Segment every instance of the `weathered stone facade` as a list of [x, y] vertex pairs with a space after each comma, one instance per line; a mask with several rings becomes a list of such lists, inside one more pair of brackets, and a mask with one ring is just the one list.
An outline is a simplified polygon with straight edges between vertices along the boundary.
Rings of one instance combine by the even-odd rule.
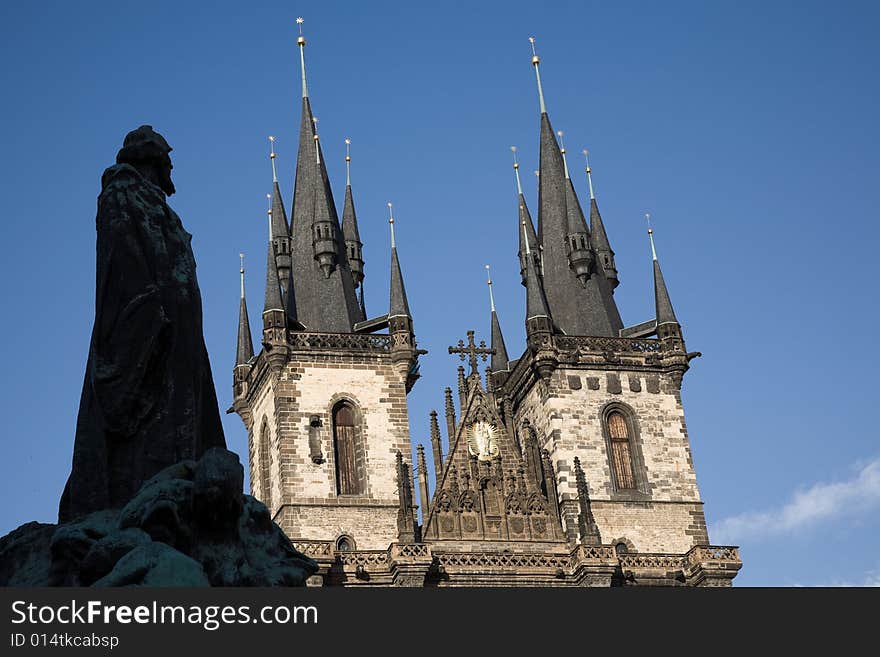
[[[252, 494], [264, 500], [276, 520], [293, 540], [336, 540], [343, 536], [351, 537], [359, 549], [384, 549], [397, 538], [396, 524], [398, 499], [395, 464], [396, 453], [411, 454], [406, 397], [406, 382], [392, 362], [387, 343], [364, 335], [362, 352], [333, 349], [291, 350], [285, 364], [276, 372], [267, 363], [252, 369], [248, 395], [239, 403], [247, 406], [251, 485]], [[362, 469], [367, 487], [362, 495], [341, 495], [337, 493], [332, 410], [341, 401], [349, 402], [357, 411], [359, 435], [363, 437]], [[318, 437], [318, 451], [313, 442]]]
[[[588, 482], [592, 507], [602, 536], [629, 542], [640, 552], [685, 552], [695, 545], [709, 543], [690, 450], [683, 410], [677, 388], [669, 376], [633, 371], [610, 372], [601, 370], [564, 368], [555, 371], [548, 382], [533, 386], [525, 396], [516, 416], [517, 426], [527, 420], [543, 440], [541, 447], [548, 450], [558, 475], [561, 500], [576, 499], [577, 492], [572, 469], [573, 457], [579, 456]], [[634, 459], [640, 486], [637, 490], [618, 490], [611, 479], [611, 460], [602, 412], [615, 407], [631, 413], [634, 423]], [[576, 510], [563, 515], [567, 524], [576, 523]], [[659, 382], [658, 386], [647, 385], [646, 380]], [[593, 387], [578, 382], [596, 381]], [[569, 526], [569, 536], [576, 530]]]

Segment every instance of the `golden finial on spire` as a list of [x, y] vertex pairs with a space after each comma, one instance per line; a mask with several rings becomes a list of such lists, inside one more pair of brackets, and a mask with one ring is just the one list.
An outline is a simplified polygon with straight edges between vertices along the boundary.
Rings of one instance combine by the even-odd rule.
[[586, 171], [588, 179], [589, 189], [590, 195], [590, 199], [594, 200], [595, 198], [591, 173], [591, 168], [589, 158], [589, 149], [585, 149], [582, 151], [586, 159]]
[[276, 138], [270, 135], [268, 138], [270, 142], [270, 159], [272, 168], [273, 178], [273, 182], [278, 182], [277, 177], [276, 166], [275, 161], [276, 155], [274, 149], [274, 143]]
[[240, 252], [240, 288], [241, 298], [244, 299], [245, 297], [245, 291], [244, 276], [245, 272], [244, 263], [244, 254]]
[[346, 163], [346, 185], [350, 187], [350, 165], [351, 161], [350, 150], [351, 141], [350, 137], [345, 139], [346, 151], [345, 161]]
[[564, 134], [562, 130], [558, 130], [557, 134], [559, 138], [560, 148], [560, 152], [562, 156], [564, 165], [564, 174], [566, 179], [570, 179], [567, 163], [566, 150], [564, 146], [563, 136]]
[[540, 171], [538, 170], [534, 170], [533, 174], [534, 172], [535, 177], [539, 179], [540, 177]]
[[393, 207], [391, 202], [387, 202], [387, 206], [389, 210], [389, 220], [391, 240], [391, 248], [395, 250], [396, 246], [394, 228], [394, 223], [395, 221], [393, 215]]
[[306, 44], [306, 40], [302, 33], [304, 20], [302, 17], [297, 17], [296, 22], [299, 31], [299, 35], [297, 39], [297, 43], [300, 50], [301, 62], [302, 94], [303, 98], [307, 98], [308, 94], [306, 80], [306, 75], [304, 57], [304, 48]]
[[546, 109], [544, 99], [539, 69], [540, 59], [535, 50], [535, 43], [536, 39], [533, 37], [529, 37], [529, 41], [531, 45], [532, 55], [531, 61], [535, 69], [535, 71], [538, 88], [540, 106], [540, 110], [542, 114], [546, 113]]
[[496, 311], [492, 286], [493, 284], [491, 277], [490, 269], [490, 265], [486, 264], [485, 267], [487, 274], [487, 283], [489, 291], [491, 312], [495, 312]]
[[519, 173], [519, 166], [516, 153], [517, 153], [517, 146], [511, 146], [510, 148], [513, 155], [513, 168], [514, 168], [517, 187], [517, 191], [519, 195], [523, 195]]
[[645, 213], [645, 217], [648, 225], [648, 233], [651, 246], [652, 257], [655, 262], [657, 260], [657, 256], [655, 248], [653, 234], [653, 230], [651, 226], [651, 217], [650, 213]]

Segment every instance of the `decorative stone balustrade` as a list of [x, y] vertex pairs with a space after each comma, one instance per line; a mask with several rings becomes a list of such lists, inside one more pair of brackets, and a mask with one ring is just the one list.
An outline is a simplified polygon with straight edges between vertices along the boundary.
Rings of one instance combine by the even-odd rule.
[[289, 332], [288, 341], [292, 349], [319, 350], [331, 351], [335, 350], [377, 352], [383, 353], [391, 351], [392, 343], [391, 335], [384, 334], [346, 334], [302, 332]]

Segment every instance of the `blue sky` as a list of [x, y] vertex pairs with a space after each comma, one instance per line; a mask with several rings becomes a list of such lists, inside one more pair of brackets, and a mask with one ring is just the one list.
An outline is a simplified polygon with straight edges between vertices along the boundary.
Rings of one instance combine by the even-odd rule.
[[[344, 137], [352, 137], [352, 176], [365, 254], [367, 311], [385, 312], [389, 250], [385, 202], [394, 201], [399, 250], [420, 345], [430, 351], [409, 402], [413, 440], [427, 440], [429, 409], [442, 406], [442, 387], [454, 383], [456, 362], [444, 352], [471, 328], [488, 340], [488, 305], [483, 266], [492, 264], [498, 308], [510, 352], [523, 349], [523, 296], [516, 257], [516, 204], [509, 147], [517, 144], [533, 213], [538, 142], [538, 107], [527, 37], [537, 36], [548, 109], [571, 154], [590, 148], [596, 191], [623, 281], [615, 294], [627, 325], [646, 320], [652, 313], [651, 265], [642, 213], [652, 211], [663, 270], [690, 349], [703, 352], [686, 377], [683, 394], [697, 474], [714, 543], [739, 543], [745, 564], [738, 585], [880, 584], [880, 448], [876, 418], [877, 234], [878, 125], [878, 9], [875, 3], [757, 2], [503, 3], [181, 3], [89, 2], [5, 3], [0, 10], [4, 102], [0, 107], [0, 187], [5, 217], [2, 344], [4, 420], [0, 482], [0, 535], [29, 520], [52, 521], [69, 468], [75, 418], [93, 314], [95, 200], [102, 170], [111, 163], [126, 131], [151, 123], [174, 146], [175, 208], [192, 234], [204, 304], [205, 334], [222, 409], [229, 407], [238, 293], [238, 252], [247, 253], [252, 326], [259, 326], [266, 195], [271, 181], [266, 136], [277, 135], [279, 173], [289, 207], [299, 116], [299, 86], [294, 17], [305, 15], [310, 93], [336, 195], [342, 201]], [[227, 443], [246, 459], [246, 434], [237, 416], [224, 416]], [[579, 173], [576, 183], [584, 200], [586, 182]]]

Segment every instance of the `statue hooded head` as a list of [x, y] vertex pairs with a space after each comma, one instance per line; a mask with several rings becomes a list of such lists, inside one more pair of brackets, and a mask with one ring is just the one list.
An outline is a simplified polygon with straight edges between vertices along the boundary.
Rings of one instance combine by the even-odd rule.
[[162, 135], [154, 131], [151, 125], [143, 125], [126, 135], [122, 148], [118, 153], [116, 159], [117, 164], [128, 164], [134, 167], [148, 180], [158, 186], [169, 196], [175, 193], [175, 188], [171, 178], [171, 171], [173, 167], [169, 154], [172, 149]]

